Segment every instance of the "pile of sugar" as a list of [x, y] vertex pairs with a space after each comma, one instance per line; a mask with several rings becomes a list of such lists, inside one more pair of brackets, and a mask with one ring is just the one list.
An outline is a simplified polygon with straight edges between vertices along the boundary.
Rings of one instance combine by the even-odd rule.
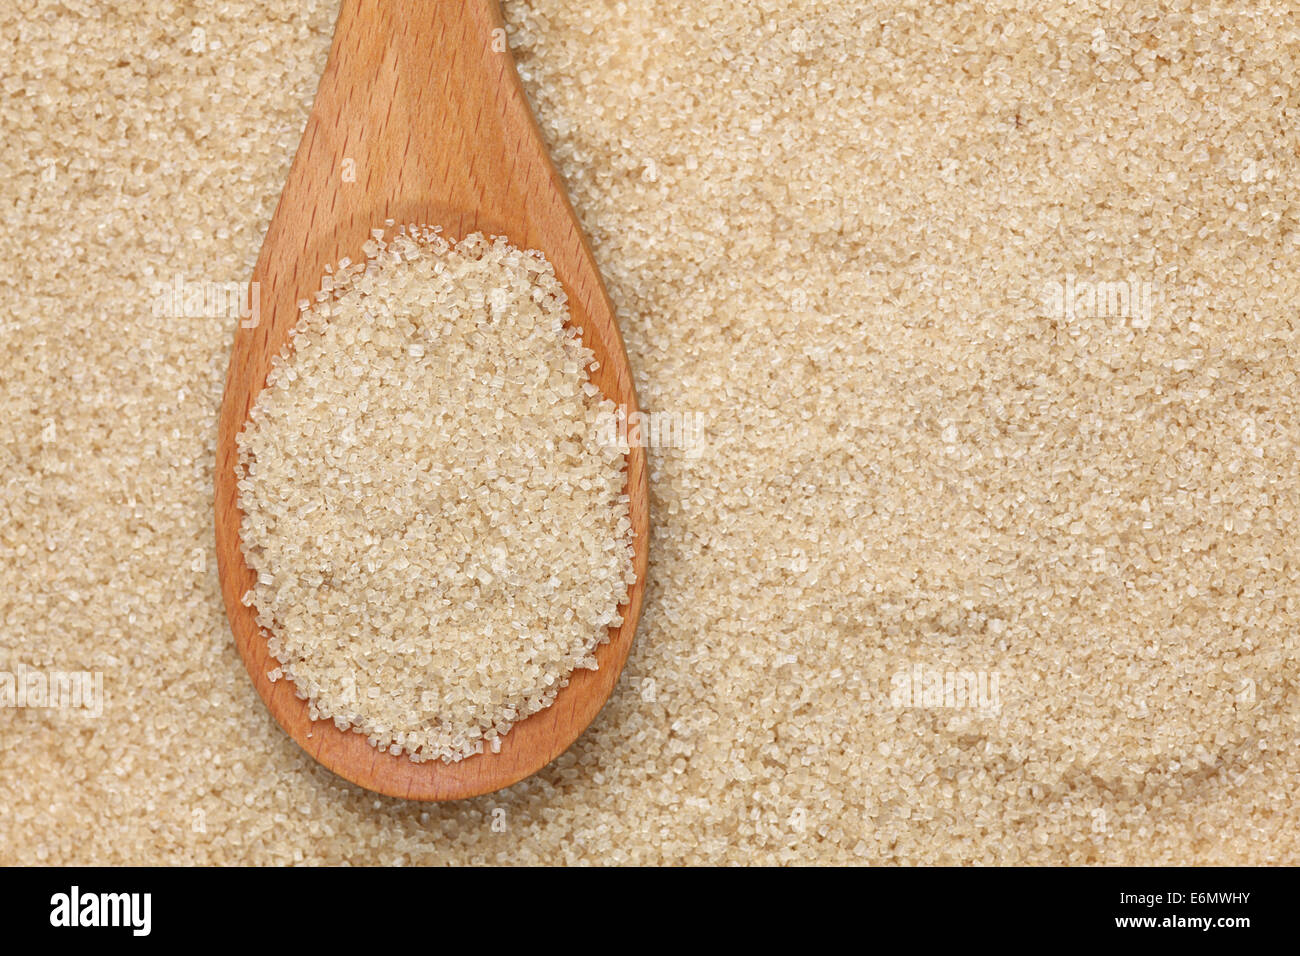
[[587, 377], [596, 360], [568, 319], [565, 293], [545, 257], [475, 234], [453, 244], [428, 227], [400, 232], [389, 244], [378, 229], [363, 263], [343, 263], [296, 325], [238, 437], [241, 545], [257, 584], [246, 596], [275, 656], [316, 718], [366, 734], [371, 744], [421, 761], [439, 758], [448, 762], [494, 748], [514, 723], [550, 705], [575, 668], [597, 668], [594, 650], [622, 620], [618, 612], [634, 579], [624, 450], [616, 441], [616, 407]]
[[[1295, 639], [1300, 630], [1300, 424], [1295, 307], [1300, 300], [1300, 137], [1293, 122], [1300, 48], [1282, 0], [1211, 9], [1174, 0], [1096, 5], [786, 0], [509, 0], [503, 5], [525, 84], [616, 303], [644, 408], [706, 417], [703, 448], [650, 447], [652, 548], [646, 605], [624, 678], [590, 730], [552, 766], [504, 792], [450, 805], [418, 805], [369, 795], [317, 767], [268, 716], [234, 653], [211, 558], [213, 436], [234, 320], [154, 314], [154, 283], [243, 280], [249, 276], [328, 50], [336, 2], [137, 3], [96, 20], [42, 0], [0, 14], [6, 274], [0, 281], [0, 400], [0, 665], [101, 669], [107, 696], [104, 720], [33, 709], [0, 712], [9, 747], [0, 748], [0, 858], [7, 862], [1224, 863], [1300, 862], [1300, 707]], [[1132, 277], [1162, 292], [1150, 319], [1050, 314], [1046, 285]], [[918, 664], [922, 673], [998, 673], [998, 707], [988, 713], [891, 699]]]

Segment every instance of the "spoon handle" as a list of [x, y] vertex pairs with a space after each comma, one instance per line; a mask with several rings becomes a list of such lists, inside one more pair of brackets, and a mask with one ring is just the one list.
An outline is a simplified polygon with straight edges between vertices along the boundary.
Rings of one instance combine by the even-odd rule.
[[[369, 217], [365, 229], [385, 220], [437, 222], [454, 234], [499, 228], [512, 219], [511, 207], [530, 192], [530, 183], [519, 178], [533, 173], [505, 148], [526, 136], [538, 135], [509, 50], [499, 3], [489, 0], [344, 0], [333, 44], [304, 140], [306, 161], [320, 164], [318, 175], [335, 181], [343, 209]], [[533, 237], [515, 236], [515, 241], [527, 244]]]

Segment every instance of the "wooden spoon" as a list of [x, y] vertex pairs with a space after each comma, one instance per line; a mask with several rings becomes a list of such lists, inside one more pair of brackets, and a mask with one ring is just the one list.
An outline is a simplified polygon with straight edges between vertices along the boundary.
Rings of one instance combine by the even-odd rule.
[[299, 314], [298, 301], [314, 296], [327, 265], [363, 260], [362, 245], [384, 223], [441, 225], [451, 239], [475, 232], [504, 236], [519, 248], [539, 250], [548, 258], [569, 295], [572, 320], [600, 364], [591, 381], [632, 416], [638, 410], [628, 358], [594, 259], [541, 138], [505, 42], [504, 26], [497, 0], [343, 0], [333, 43], [303, 137], [252, 276], [261, 316], [244, 321], [236, 332], [219, 423], [215, 489], [216, 546], [222, 590], [236, 643], [259, 694], [286, 732], [321, 764], [356, 784], [384, 794], [420, 800], [458, 799], [494, 791], [534, 773], [567, 749], [605, 704], [624, 665], [639, 617], [647, 565], [649, 524], [645, 449], [635, 446], [628, 455], [627, 490], [635, 539], [636, 584], [622, 613], [623, 623], [597, 651], [598, 671], [578, 670], [551, 706], [518, 723], [503, 739], [499, 753], [486, 752], [448, 765], [439, 760], [420, 763], [372, 747], [361, 733], [339, 731], [331, 721], [309, 721], [308, 708], [287, 679], [272, 683], [266, 674], [277, 666], [250, 609], [240, 599], [255, 583], [241, 551], [236, 490], [237, 436]]

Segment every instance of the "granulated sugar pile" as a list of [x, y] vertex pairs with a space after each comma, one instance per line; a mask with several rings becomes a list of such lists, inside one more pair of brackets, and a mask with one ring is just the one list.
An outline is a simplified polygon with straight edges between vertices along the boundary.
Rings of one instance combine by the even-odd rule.
[[595, 668], [594, 650], [618, 623], [633, 574], [623, 449], [606, 440], [616, 434], [615, 406], [587, 378], [595, 357], [567, 322], [566, 296], [547, 260], [477, 234], [453, 245], [426, 228], [372, 243], [366, 261], [346, 265], [327, 279], [328, 290], [295, 327], [239, 437], [241, 546], [258, 583], [246, 597], [295, 690], [310, 700], [310, 715], [365, 734], [372, 744], [417, 760], [457, 760], [493, 748], [515, 722], [550, 705], [576, 667]]
[[143, 3], [79, 20], [61, 3], [0, 14], [6, 272], [0, 280], [0, 393], [0, 666], [103, 672], [104, 718], [31, 707], [0, 712], [0, 857], [6, 862], [906, 862], [1300, 863], [1300, 812], [1290, 795], [1300, 774], [1300, 341], [1298, 61], [1290, 4], [1131, 3], [1101, 14], [1082, 4], [516, 0], [505, 4], [512, 48], [615, 300], [644, 406], [657, 415], [703, 415], [705, 443], [651, 449], [651, 562], [645, 611], [624, 679], [589, 731], [553, 766], [502, 793], [444, 806], [377, 798], [316, 767], [268, 716], [233, 650], [211, 559], [214, 426], [234, 319], [164, 302], [176, 284], [246, 280], [295, 149], [329, 43], [334, 3]]

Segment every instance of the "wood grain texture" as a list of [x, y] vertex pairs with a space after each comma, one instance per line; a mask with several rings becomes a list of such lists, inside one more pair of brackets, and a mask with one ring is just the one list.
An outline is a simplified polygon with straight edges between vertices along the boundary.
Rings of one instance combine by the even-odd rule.
[[578, 670], [550, 707], [520, 722], [503, 739], [500, 754], [484, 753], [453, 764], [416, 762], [372, 748], [361, 734], [338, 731], [331, 721], [309, 721], [307, 706], [287, 679], [272, 683], [266, 674], [277, 666], [242, 596], [254, 585], [240, 547], [235, 475], [236, 437], [299, 313], [297, 303], [315, 294], [325, 269], [345, 256], [359, 262], [365, 240], [386, 222], [439, 225], [454, 239], [477, 231], [504, 236], [520, 248], [540, 250], [552, 263], [570, 298], [571, 317], [601, 365], [591, 379], [609, 399], [635, 413], [638, 407], [625, 349], [590, 249], [550, 160], [517, 76], [496, 0], [344, 0], [316, 100], [254, 272], [262, 308], [257, 326], [236, 331], [219, 425], [215, 490], [216, 545], [222, 589], [235, 640], [258, 692], [278, 722], [315, 760], [350, 781], [380, 793], [419, 800], [457, 799], [490, 792], [529, 776], [558, 756], [581, 734], [608, 698], [626, 659], [641, 612], [648, 556], [648, 490], [644, 448], [632, 448], [627, 465], [637, 580], [623, 613], [624, 623], [596, 653], [599, 671]]

